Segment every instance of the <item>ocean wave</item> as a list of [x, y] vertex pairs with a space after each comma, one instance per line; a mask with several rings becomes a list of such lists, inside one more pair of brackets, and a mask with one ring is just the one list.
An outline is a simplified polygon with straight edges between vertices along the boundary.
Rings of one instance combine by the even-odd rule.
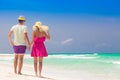
[[94, 53], [92, 54], [97, 56], [98, 54], [99, 53]]
[[[0, 54], [0, 61], [10, 61], [14, 59], [14, 54]], [[25, 54], [24, 59], [30, 59], [31, 58], [30, 55], [26, 55]]]
[[7, 58], [0, 58], [0, 61], [10, 61], [14, 59], [15, 58], [9, 58], [5, 57]]
[[97, 60], [97, 62], [100, 62], [110, 64], [120, 64], [120, 61], [116, 61], [110, 60], [112, 61], [102, 60]]
[[120, 61], [113, 61], [115, 62], [111, 62], [114, 64], [120, 64]]
[[[79, 54], [71, 55], [60, 54], [58, 55], [50, 55], [46, 58], [54, 58], [67, 59], [95, 59], [99, 57], [95, 55], [97, 55], [95, 52], [94, 56], [92, 53], [92, 55], [88, 54], [81, 54], [77, 55]], [[0, 59], [1, 60], [13, 60], [14, 59], [14, 55], [12, 54], [3, 54]], [[24, 56], [24, 59], [31, 59], [31, 56], [28, 54]], [[3, 56], [5, 57], [2, 57]]]
[[69, 59], [67, 58], [72, 59], [96, 59], [98, 57], [94, 57], [83, 55], [51, 55], [47, 58], [56, 58]]

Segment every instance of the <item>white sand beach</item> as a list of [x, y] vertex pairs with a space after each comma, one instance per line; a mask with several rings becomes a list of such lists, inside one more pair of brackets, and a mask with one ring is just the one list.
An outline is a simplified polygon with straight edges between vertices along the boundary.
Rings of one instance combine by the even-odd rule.
[[[17, 75], [13, 73], [13, 62], [8, 60], [11, 58], [13, 58], [14, 55], [4, 54], [0, 54], [0, 80], [119, 80], [120, 78], [120, 77], [117, 76], [113, 74], [112, 76], [108, 74], [104, 74], [102, 73], [100, 74], [99, 72], [93, 73], [95, 72], [89, 72], [86, 70], [81, 70], [83, 69], [79, 70], [75, 69], [76, 70], [67, 70], [60, 68], [58, 68], [55, 66], [54, 65], [52, 66], [43, 65], [43, 69], [42, 74], [44, 77], [45, 78], [41, 78], [35, 77], [34, 73], [33, 66], [32, 64], [25, 64], [25, 62], [23, 66], [22, 73], [24, 75]], [[28, 56], [25, 56], [25, 58], [28, 58]]]
[[[0, 80], [74, 80], [72, 79], [78, 80], [82, 80], [84, 79], [79, 79], [81, 78], [75, 76], [74, 73], [72, 76], [71, 72], [72, 74], [71, 70], [70, 72], [64, 70], [60, 70], [54, 67], [51, 67], [43, 66], [43, 70], [42, 74], [44, 77], [45, 78], [41, 78], [35, 77], [33, 67], [33, 65], [25, 64], [23, 65], [22, 74], [24, 75], [17, 75], [13, 73], [13, 63], [8, 61], [4, 61], [7, 59], [10, 60], [8, 59], [12, 57], [12, 59], [14, 55], [4, 54], [0, 54]], [[26, 56], [25, 57], [26, 59]]]

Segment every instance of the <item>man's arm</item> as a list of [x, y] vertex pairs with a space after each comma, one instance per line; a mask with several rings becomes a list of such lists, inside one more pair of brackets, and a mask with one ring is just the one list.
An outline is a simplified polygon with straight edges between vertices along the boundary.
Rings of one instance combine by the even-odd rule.
[[32, 45], [34, 41], [35, 33], [35, 31], [33, 31], [32, 34], [32, 42], [31, 40], [30, 45]]
[[24, 33], [25, 37], [26, 42], [27, 40], [28, 45], [30, 45], [30, 43], [27, 33]]
[[13, 31], [10, 31], [8, 34], [8, 39], [11, 45], [14, 46], [14, 41], [13, 43], [12, 37]]
[[25, 37], [25, 41], [26, 40], [28, 44], [27, 48], [30, 52], [30, 43], [27, 33], [24, 33]]

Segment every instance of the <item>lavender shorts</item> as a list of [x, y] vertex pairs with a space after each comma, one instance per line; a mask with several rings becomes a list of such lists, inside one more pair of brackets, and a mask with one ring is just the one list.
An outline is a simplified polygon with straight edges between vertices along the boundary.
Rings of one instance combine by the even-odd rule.
[[26, 46], [13, 46], [14, 52], [16, 54], [25, 54], [26, 50]]

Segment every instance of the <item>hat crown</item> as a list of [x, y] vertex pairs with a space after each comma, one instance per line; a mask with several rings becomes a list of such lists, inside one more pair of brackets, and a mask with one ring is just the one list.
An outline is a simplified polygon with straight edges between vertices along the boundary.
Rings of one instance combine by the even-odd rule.
[[35, 25], [39, 27], [41, 27], [42, 24], [39, 20], [38, 23], [37, 21]]
[[[44, 31], [47, 32], [49, 28], [48, 28], [48, 26], [45, 25], [42, 25], [42, 23], [39, 21], [35, 23], [35, 25], [33, 26], [33, 30], [37, 30], [37, 27], [39, 28], [40, 32]], [[36, 26], [38, 26], [36, 27]]]
[[20, 16], [19, 15], [18, 20], [25, 20], [25, 17], [24, 16]]

